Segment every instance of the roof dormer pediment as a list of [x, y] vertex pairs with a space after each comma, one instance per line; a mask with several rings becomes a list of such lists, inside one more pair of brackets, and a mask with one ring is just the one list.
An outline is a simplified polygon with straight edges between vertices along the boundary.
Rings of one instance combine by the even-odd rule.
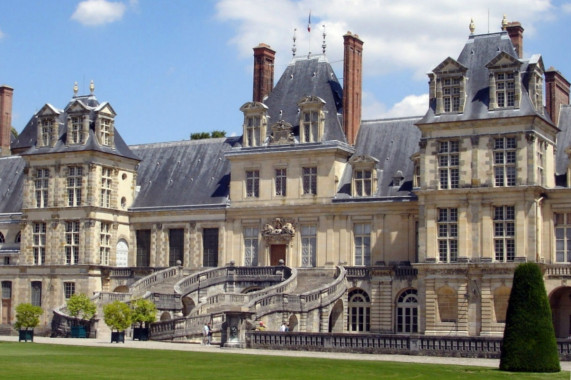
[[305, 96], [297, 103], [299, 107], [305, 106], [316, 105], [317, 105], [321, 106], [326, 104], [325, 100], [317, 96]]
[[369, 155], [354, 155], [349, 159], [349, 163], [353, 166], [372, 166], [376, 165], [379, 161], [379, 160]]
[[38, 111], [37, 116], [40, 117], [59, 116], [62, 112], [63, 111], [57, 109], [51, 105], [52, 104], [47, 103]]
[[500, 52], [497, 56], [490, 61], [485, 67], [489, 69], [500, 68], [519, 68], [520, 64], [518, 59], [510, 55], [505, 52]]
[[437, 74], [458, 73], [464, 73], [467, 71], [466, 67], [457, 61], [450, 57], [447, 58], [435, 68], [434, 67], [433, 72]]
[[268, 110], [268, 107], [264, 104], [260, 102], [248, 102], [246, 103], [240, 107], [240, 111], [246, 113], [260, 113], [264, 112]]
[[99, 114], [104, 114], [111, 117], [115, 117], [117, 115], [113, 108], [112, 107], [108, 102], [105, 102], [103, 103], [94, 110]]
[[68, 113], [82, 113], [89, 112], [89, 108], [82, 102], [78, 100], [75, 100], [66, 107], [65, 111]]

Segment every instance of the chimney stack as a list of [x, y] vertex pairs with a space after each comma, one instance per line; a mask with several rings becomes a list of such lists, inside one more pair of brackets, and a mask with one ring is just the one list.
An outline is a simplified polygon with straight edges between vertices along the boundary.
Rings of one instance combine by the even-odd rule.
[[546, 109], [548, 114], [555, 125], [558, 126], [560, 110], [562, 105], [569, 105], [570, 99], [570, 83], [563, 76], [560, 72], [551, 67], [545, 71], [546, 101]]
[[12, 113], [12, 106], [13, 88], [3, 85], [0, 88], [0, 156], [9, 156], [10, 154], [11, 133]]
[[269, 45], [261, 43], [256, 47], [254, 49], [254, 67], [253, 90], [253, 102], [263, 102], [264, 98], [270, 94], [273, 88], [274, 76], [274, 69], [275, 51], [271, 49]]
[[363, 41], [359, 39], [358, 35], [348, 32], [343, 36], [344, 40], [343, 92], [343, 126], [346, 137], [349, 144], [354, 145], [360, 125], [361, 119], [362, 85], [362, 53]]
[[511, 40], [517, 54], [520, 59], [523, 58], [523, 33], [524, 29], [521, 25], [521, 23], [516, 21], [517, 22], [509, 22], [506, 27], [506, 30]]

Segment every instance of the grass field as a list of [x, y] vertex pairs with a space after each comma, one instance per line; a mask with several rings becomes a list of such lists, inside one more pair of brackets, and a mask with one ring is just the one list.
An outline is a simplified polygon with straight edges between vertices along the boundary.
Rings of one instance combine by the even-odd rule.
[[71, 379], [254, 379], [323, 379], [327, 380], [342, 379], [346, 380], [381, 379], [463, 379], [570, 379], [569, 372], [548, 374], [502, 372], [496, 369], [477, 367], [433, 365], [422, 364], [344, 360], [330, 360], [326, 359], [232, 354], [116, 348], [84, 347], [29, 343], [0, 342], [0, 379], [33, 379], [37, 380], [52, 379], [64, 380]]

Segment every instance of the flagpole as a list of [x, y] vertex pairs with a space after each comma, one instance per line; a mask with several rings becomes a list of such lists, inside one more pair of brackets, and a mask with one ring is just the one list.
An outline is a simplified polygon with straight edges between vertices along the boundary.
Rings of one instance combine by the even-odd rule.
[[309, 39], [308, 46], [308, 59], [310, 58], [311, 54], [311, 11], [310, 9], [308, 20], [308, 27], [307, 27]]

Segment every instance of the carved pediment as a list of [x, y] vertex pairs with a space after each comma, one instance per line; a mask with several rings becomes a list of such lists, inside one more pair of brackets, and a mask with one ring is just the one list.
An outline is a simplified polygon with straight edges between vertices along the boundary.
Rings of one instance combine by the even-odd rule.
[[487, 64], [484, 66], [489, 69], [498, 68], [510, 67], [519, 68], [520, 64], [518, 59], [510, 55], [505, 52], [501, 52]]
[[282, 120], [281, 120], [271, 126], [271, 130], [270, 143], [272, 145], [292, 144], [295, 142], [294, 137], [292, 131], [293, 128], [291, 124]]
[[262, 231], [262, 236], [267, 244], [275, 244], [284, 243], [289, 244], [289, 243], [295, 235], [294, 221], [282, 218], [275, 218], [271, 224], [269, 223], [265, 225]]
[[299, 107], [311, 105], [317, 105], [321, 106], [326, 104], [326, 102], [321, 98], [317, 96], [304, 96], [297, 104]]
[[106, 102], [102, 104], [96, 109], [96, 112], [100, 114], [104, 114], [108, 116], [114, 117], [117, 115], [112, 106], [107, 102]]
[[468, 70], [467, 69], [466, 67], [450, 57], [446, 59], [435, 68], [434, 68], [433, 72], [437, 74], [460, 73], [464, 73]]
[[63, 112], [59, 110], [54, 107], [50, 104], [46, 103], [40, 110], [37, 114], [39, 117], [54, 116], [58, 116]]
[[372, 166], [376, 165], [379, 161], [375, 158], [371, 156], [367, 155], [355, 155], [350, 158], [349, 163], [353, 166]]
[[268, 110], [268, 107], [264, 104], [260, 102], [248, 102], [246, 103], [240, 107], [240, 111], [250, 113], [260, 113], [264, 112]]
[[74, 102], [69, 105], [66, 109], [66, 112], [71, 113], [84, 113], [89, 111], [88, 107], [80, 101], [79, 100], [75, 100]]

